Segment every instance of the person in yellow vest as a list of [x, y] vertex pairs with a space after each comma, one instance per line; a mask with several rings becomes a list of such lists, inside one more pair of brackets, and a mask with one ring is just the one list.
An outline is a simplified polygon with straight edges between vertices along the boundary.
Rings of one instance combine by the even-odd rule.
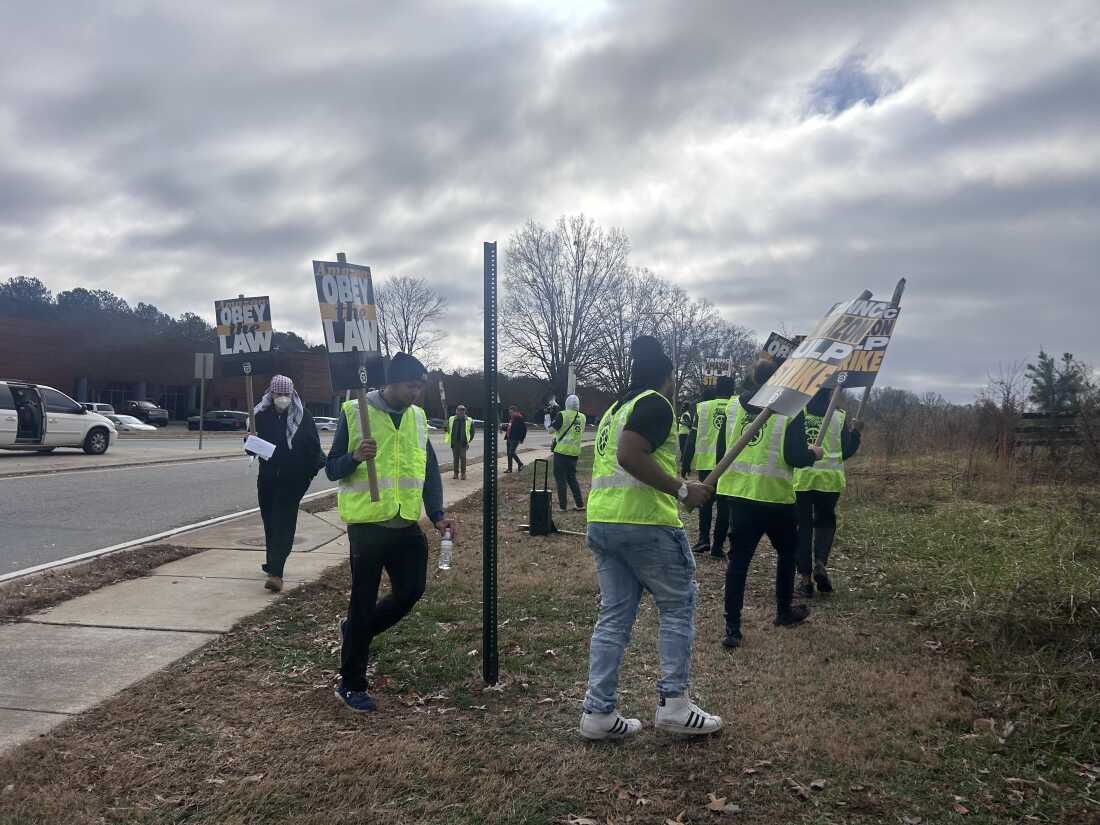
[[[428, 547], [418, 521], [424, 511], [441, 535], [448, 530], [455, 538], [455, 523], [444, 515], [442, 485], [437, 459], [428, 438], [427, 416], [416, 403], [423, 393], [427, 372], [420, 360], [399, 351], [388, 365], [385, 388], [366, 394], [372, 439], [362, 438], [357, 400], [345, 402], [326, 466], [328, 479], [339, 482], [338, 501], [340, 515], [347, 525], [352, 577], [352, 587], [347, 619], [341, 621], [342, 653], [337, 699], [356, 712], [370, 712], [377, 707], [369, 693], [366, 673], [372, 640], [404, 618], [424, 593], [426, 581]], [[380, 501], [371, 501], [366, 460], [375, 459]], [[379, 602], [378, 593], [383, 570], [391, 582], [391, 593]]]
[[556, 413], [551, 420], [549, 428], [553, 435], [554, 474], [557, 488], [559, 511], [565, 512], [567, 499], [566, 492], [567, 485], [572, 493], [576, 510], [584, 510], [583, 496], [577, 478], [577, 462], [580, 455], [587, 419], [585, 415], [579, 411], [580, 403], [577, 395], [573, 394], [567, 397], [564, 410]]
[[685, 404], [682, 408], [677, 429], [679, 449], [681, 455], [685, 452], [693, 428], [692, 411], [690, 405]]
[[661, 676], [658, 682], [657, 729], [682, 734], [710, 734], [722, 728], [722, 720], [693, 704], [688, 696], [697, 586], [694, 580], [695, 561], [679, 516], [679, 502], [690, 508], [702, 504], [711, 497], [710, 489], [696, 481], [682, 482], [677, 473], [677, 418], [669, 397], [672, 392], [672, 364], [656, 339], [647, 335], [633, 341], [630, 388], [605, 413], [597, 430], [591, 492], [589, 496], [587, 542], [595, 560], [601, 595], [600, 612], [591, 637], [588, 686], [579, 727], [581, 735], [591, 740], [621, 739], [642, 729], [640, 720], [624, 718], [616, 709], [619, 671], [644, 591], [652, 594], [659, 612], [659, 647]]
[[[795, 470], [794, 482], [798, 520], [798, 545], [797, 566], [801, 579], [798, 594], [807, 598], [814, 597], [815, 589], [822, 594], [833, 593], [833, 587], [827, 572], [827, 565], [837, 526], [836, 506], [846, 485], [844, 463], [858, 451], [861, 440], [862, 422], [854, 420], [847, 426], [846, 412], [836, 408], [822, 444], [824, 456], [812, 466]], [[809, 403], [805, 412], [806, 436], [810, 444], [816, 440], [829, 404], [831, 389], [822, 388]]]
[[473, 437], [474, 431], [473, 421], [467, 415], [466, 407], [460, 403], [456, 409], [456, 414], [448, 419], [444, 436], [444, 442], [452, 447], [452, 467], [454, 479], [466, 480], [467, 460], [467, 451]]
[[[797, 516], [795, 507], [794, 470], [812, 465], [822, 454], [820, 448], [807, 444], [803, 414], [792, 417], [772, 415], [766, 424], [718, 481], [717, 494], [726, 498], [729, 507], [731, 548], [725, 581], [725, 636], [722, 643], [727, 648], [737, 648], [742, 642], [741, 618], [748, 569], [761, 538], [766, 534], [777, 553], [775, 589], [776, 609], [775, 625], [797, 625], [807, 618], [809, 611], [805, 605], [792, 605], [797, 551]], [[733, 445], [761, 410], [749, 403], [756, 389], [767, 381], [778, 366], [774, 361], [761, 359], [754, 365], [751, 385], [738, 397], [732, 399], [727, 409], [727, 443]]]
[[[713, 470], [726, 448], [726, 415], [730, 398], [734, 395], [735, 383], [732, 377], [724, 376], [719, 378], [714, 388], [706, 391], [703, 398], [696, 407], [694, 438], [689, 441], [688, 448], [682, 459], [685, 477], [693, 470], [701, 481]], [[700, 508], [698, 541], [692, 550], [697, 553], [710, 553], [714, 559], [725, 560], [724, 546], [729, 532], [729, 511], [727, 499], [718, 497]], [[715, 503], [717, 507], [717, 519], [714, 518]], [[713, 542], [711, 533], [713, 520]]]

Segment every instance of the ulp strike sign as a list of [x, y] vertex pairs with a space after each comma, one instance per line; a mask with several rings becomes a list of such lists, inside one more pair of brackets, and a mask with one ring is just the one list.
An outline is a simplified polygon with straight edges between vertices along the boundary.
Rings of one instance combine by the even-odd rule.
[[384, 367], [380, 348], [377, 316], [370, 267], [342, 262], [312, 261], [316, 290], [329, 360], [333, 390], [358, 389], [370, 386], [381, 386], [384, 382]]
[[218, 337], [220, 360], [223, 375], [247, 375], [272, 372], [271, 348], [273, 331], [269, 296], [260, 296], [215, 301], [216, 331]]

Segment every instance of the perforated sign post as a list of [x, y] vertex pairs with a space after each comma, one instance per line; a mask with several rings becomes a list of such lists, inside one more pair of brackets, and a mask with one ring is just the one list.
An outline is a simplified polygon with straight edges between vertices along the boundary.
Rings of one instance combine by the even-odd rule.
[[499, 676], [497, 625], [497, 461], [499, 422], [499, 399], [497, 388], [497, 243], [485, 242], [484, 247], [484, 367], [485, 385], [484, 472], [483, 515], [483, 678], [488, 685], [496, 684]]

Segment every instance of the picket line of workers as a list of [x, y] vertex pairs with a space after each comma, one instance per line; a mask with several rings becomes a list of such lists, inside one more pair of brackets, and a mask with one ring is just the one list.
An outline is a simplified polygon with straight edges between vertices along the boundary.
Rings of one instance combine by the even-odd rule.
[[[696, 600], [695, 557], [680, 519], [680, 508], [706, 507], [718, 495], [720, 525], [724, 504], [732, 549], [726, 579], [724, 646], [734, 648], [742, 643], [741, 618], [747, 569], [761, 536], [767, 535], [778, 552], [775, 625], [797, 625], [808, 616], [807, 607], [792, 604], [798, 534], [796, 502], [803, 492], [824, 493], [807, 500], [807, 514], [821, 530], [820, 541], [811, 547], [817, 566], [803, 553], [803, 589], [816, 578], [819, 589], [828, 592], [825, 564], [835, 522], [835, 502], [843, 483], [843, 459], [858, 447], [858, 433], [845, 428], [843, 414], [836, 416], [822, 448], [812, 446], [812, 416], [773, 416], [714, 488], [681, 476], [680, 424], [670, 401], [673, 366], [657, 340], [646, 335], [633, 342], [631, 386], [603, 415], [596, 433], [592, 481], [587, 510], [587, 542], [595, 560], [602, 601], [590, 644], [589, 678], [579, 730], [588, 739], [619, 739], [642, 730], [642, 722], [618, 713], [618, 675], [643, 594], [649, 591], [659, 610], [658, 644], [661, 664], [655, 726], [668, 732], [692, 735], [713, 733], [722, 727], [722, 719], [691, 703], [689, 691]], [[456, 524], [444, 514], [439, 466], [429, 440], [426, 413], [417, 406], [428, 374], [418, 359], [399, 352], [388, 365], [386, 386], [367, 395], [372, 438], [361, 437], [357, 401], [346, 401], [325, 467], [327, 476], [338, 483], [338, 511], [348, 526], [352, 587], [347, 619], [341, 621], [342, 649], [338, 699], [353, 711], [375, 711], [366, 676], [371, 641], [403, 618], [425, 592], [428, 549], [418, 520], [424, 512], [440, 534], [456, 534]], [[751, 389], [737, 398], [707, 400], [700, 408], [699, 420], [718, 424], [717, 410], [725, 399], [727, 420], [717, 433], [698, 425], [691, 466], [705, 478], [712, 442], [715, 459], [725, 441], [734, 441], [760, 410], [750, 405]], [[551, 423], [560, 508], [565, 508], [567, 485], [577, 508], [585, 507], [575, 476], [585, 422], [574, 395]], [[380, 501], [371, 501], [366, 461], [375, 459]], [[754, 367], [753, 384], [762, 386], [776, 366], [763, 360]], [[383, 569], [392, 581], [390, 595], [377, 599]], [[269, 406], [300, 409], [294, 393], [286, 404], [275, 395]], [[454, 444], [457, 416], [448, 422], [448, 443]], [[473, 433], [459, 422], [467, 444]]]

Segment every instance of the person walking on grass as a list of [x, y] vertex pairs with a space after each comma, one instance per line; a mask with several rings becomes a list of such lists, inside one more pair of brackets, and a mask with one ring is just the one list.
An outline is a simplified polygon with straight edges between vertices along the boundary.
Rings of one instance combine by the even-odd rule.
[[256, 436], [274, 445], [275, 450], [269, 459], [260, 459], [257, 483], [258, 502], [264, 529], [266, 558], [260, 569], [267, 575], [264, 587], [273, 592], [282, 591], [286, 560], [292, 551], [300, 502], [317, 474], [325, 463], [318, 432], [311, 415], [304, 407], [290, 378], [277, 374], [254, 409]]
[[[367, 403], [372, 439], [362, 438], [357, 399], [342, 404], [342, 413], [326, 466], [327, 478], [339, 482], [337, 498], [341, 517], [347, 524], [352, 580], [348, 617], [341, 622], [342, 647], [339, 685], [335, 692], [338, 699], [355, 712], [368, 712], [377, 708], [368, 691], [367, 670], [371, 642], [407, 615], [425, 591], [428, 546], [418, 521], [424, 512], [442, 536], [447, 530], [455, 537], [455, 523], [444, 515], [442, 485], [437, 459], [429, 440], [426, 413], [416, 404], [425, 389], [426, 369], [416, 358], [399, 351], [388, 365], [385, 388], [368, 392]], [[371, 501], [366, 460], [375, 459], [380, 501]], [[383, 570], [391, 582], [391, 593], [379, 602], [378, 593]]]
[[597, 431], [591, 491], [589, 496], [587, 542], [595, 560], [601, 598], [599, 615], [591, 637], [588, 685], [579, 727], [580, 735], [592, 740], [621, 739], [642, 729], [640, 720], [624, 718], [616, 709], [619, 672], [643, 594], [651, 592], [659, 612], [659, 645], [661, 676], [657, 684], [656, 728], [674, 733], [694, 735], [712, 733], [722, 728], [722, 718], [705, 712], [688, 699], [697, 585], [694, 580], [695, 562], [677, 510], [680, 502], [690, 508], [708, 501], [712, 490], [697, 482], [677, 478], [677, 418], [669, 398], [672, 393], [672, 364], [655, 338], [643, 335], [631, 344], [632, 364], [629, 389], [604, 413]]
[[456, 409], [456, 414], [450, 417], [448, 421], [444, 438], [445, 443], [451, 445], [453, 462], [452, 466], [454, 479], [466, 480], [467, 456], [467, 451], [473, 437], [474, 428], [472, 419], [468, 418], [466, 407], [460, 404]]
[[[828, 594], [833, 593], [833, 586], [827, 572], [827, 565], [837, 526], [836, 506], [846, 485], [844, 463], [858, 451], [861, 441], [862, 422], [853, 419], [850, 427], [846, 426], [846, 413], [838, 407], [833, 414], [823, 441], [824, 456], [811, 467], [797, 469], [793, 475], [798, 517], [798, 544], [797, 565], [801, 580], [797, 593], [809, 599], [817, 592]], [[805, 412], [806, 436], [810, 444], [816, 440], [829, 404], [831, 389], [822, 388], [810, 401]]]
[[518, 447], [525, 441], [527, 434], [527, 427], [522, 413], [517, 407], [510, 407], [510, 416], [506, 432], [506, 440], [508, 467], [505, 472], [512, 473], [513, 460], [517, 466], [517, 471], [522, 471], [525, 465], [518, 455]]
[[[689, 440], [687, 451], [682, 457], [682, 474], [687, 478], [689, 471], [694, 471], [701, 482], [714, 468], [726, 449], [726, 416], [729, 403], [735, 392], [735, 385], [732, 377], [724, 376], [719, 378], [714, 388], [707, 390], [696, 408], [694, 438]], [[700, 507], [698, 540], [693, 549], [695, 553], [709, 553], [714, 559], [725, 560], [724, 546], [729, 532], [729, 511], [728, 500], [718, 496], [716, 502], [712, 500]], [[714, 519], [715, 504], [717, 508], [717, 520]], [[713, 520], [713, 541], [711, 530]]]
[[[775, 588], [776, 608], [775, 625], [790, 626], [799, 624], [809, 616], [809, 609], [803, 605], [792, 606], [797, 546], [797, 515], [795, 507], [794, 470], [812, 465], [822, 454], [820, 448], [807, 444], [803, 412], [794, 417], [772, 415], [750, 443], [718, 481], [717, 494], [725, 498], [729, 509], [731, 549], [725, 579], [725, 634], [722, 644], [731, 650], [742, 643], [741, 619], [748, 568], [761, 538], [767, 535], [777, 553]], [[727, 411], [726, 444], [734, 444], [762, 409], [750, 404], [755, 389], [765, 384], [778, 366], [774, 361], [762, 359], [754, 364], [752, 386], [730, 402]]]
[[577, 466], [587, 419], [579, 410], [580, 405], [578, 396], [574, 394], [567, 397], [564, 411], [557, 412], [551, 421], [550, 429], [554, 436], [554, 441], [552, 449], [554, 461], [554, 474], [557, 488], [559, 511], [566, 511], [566, 486], [572, 493], [576, 510], [584, 510], [583, 498], [577, 478]]

